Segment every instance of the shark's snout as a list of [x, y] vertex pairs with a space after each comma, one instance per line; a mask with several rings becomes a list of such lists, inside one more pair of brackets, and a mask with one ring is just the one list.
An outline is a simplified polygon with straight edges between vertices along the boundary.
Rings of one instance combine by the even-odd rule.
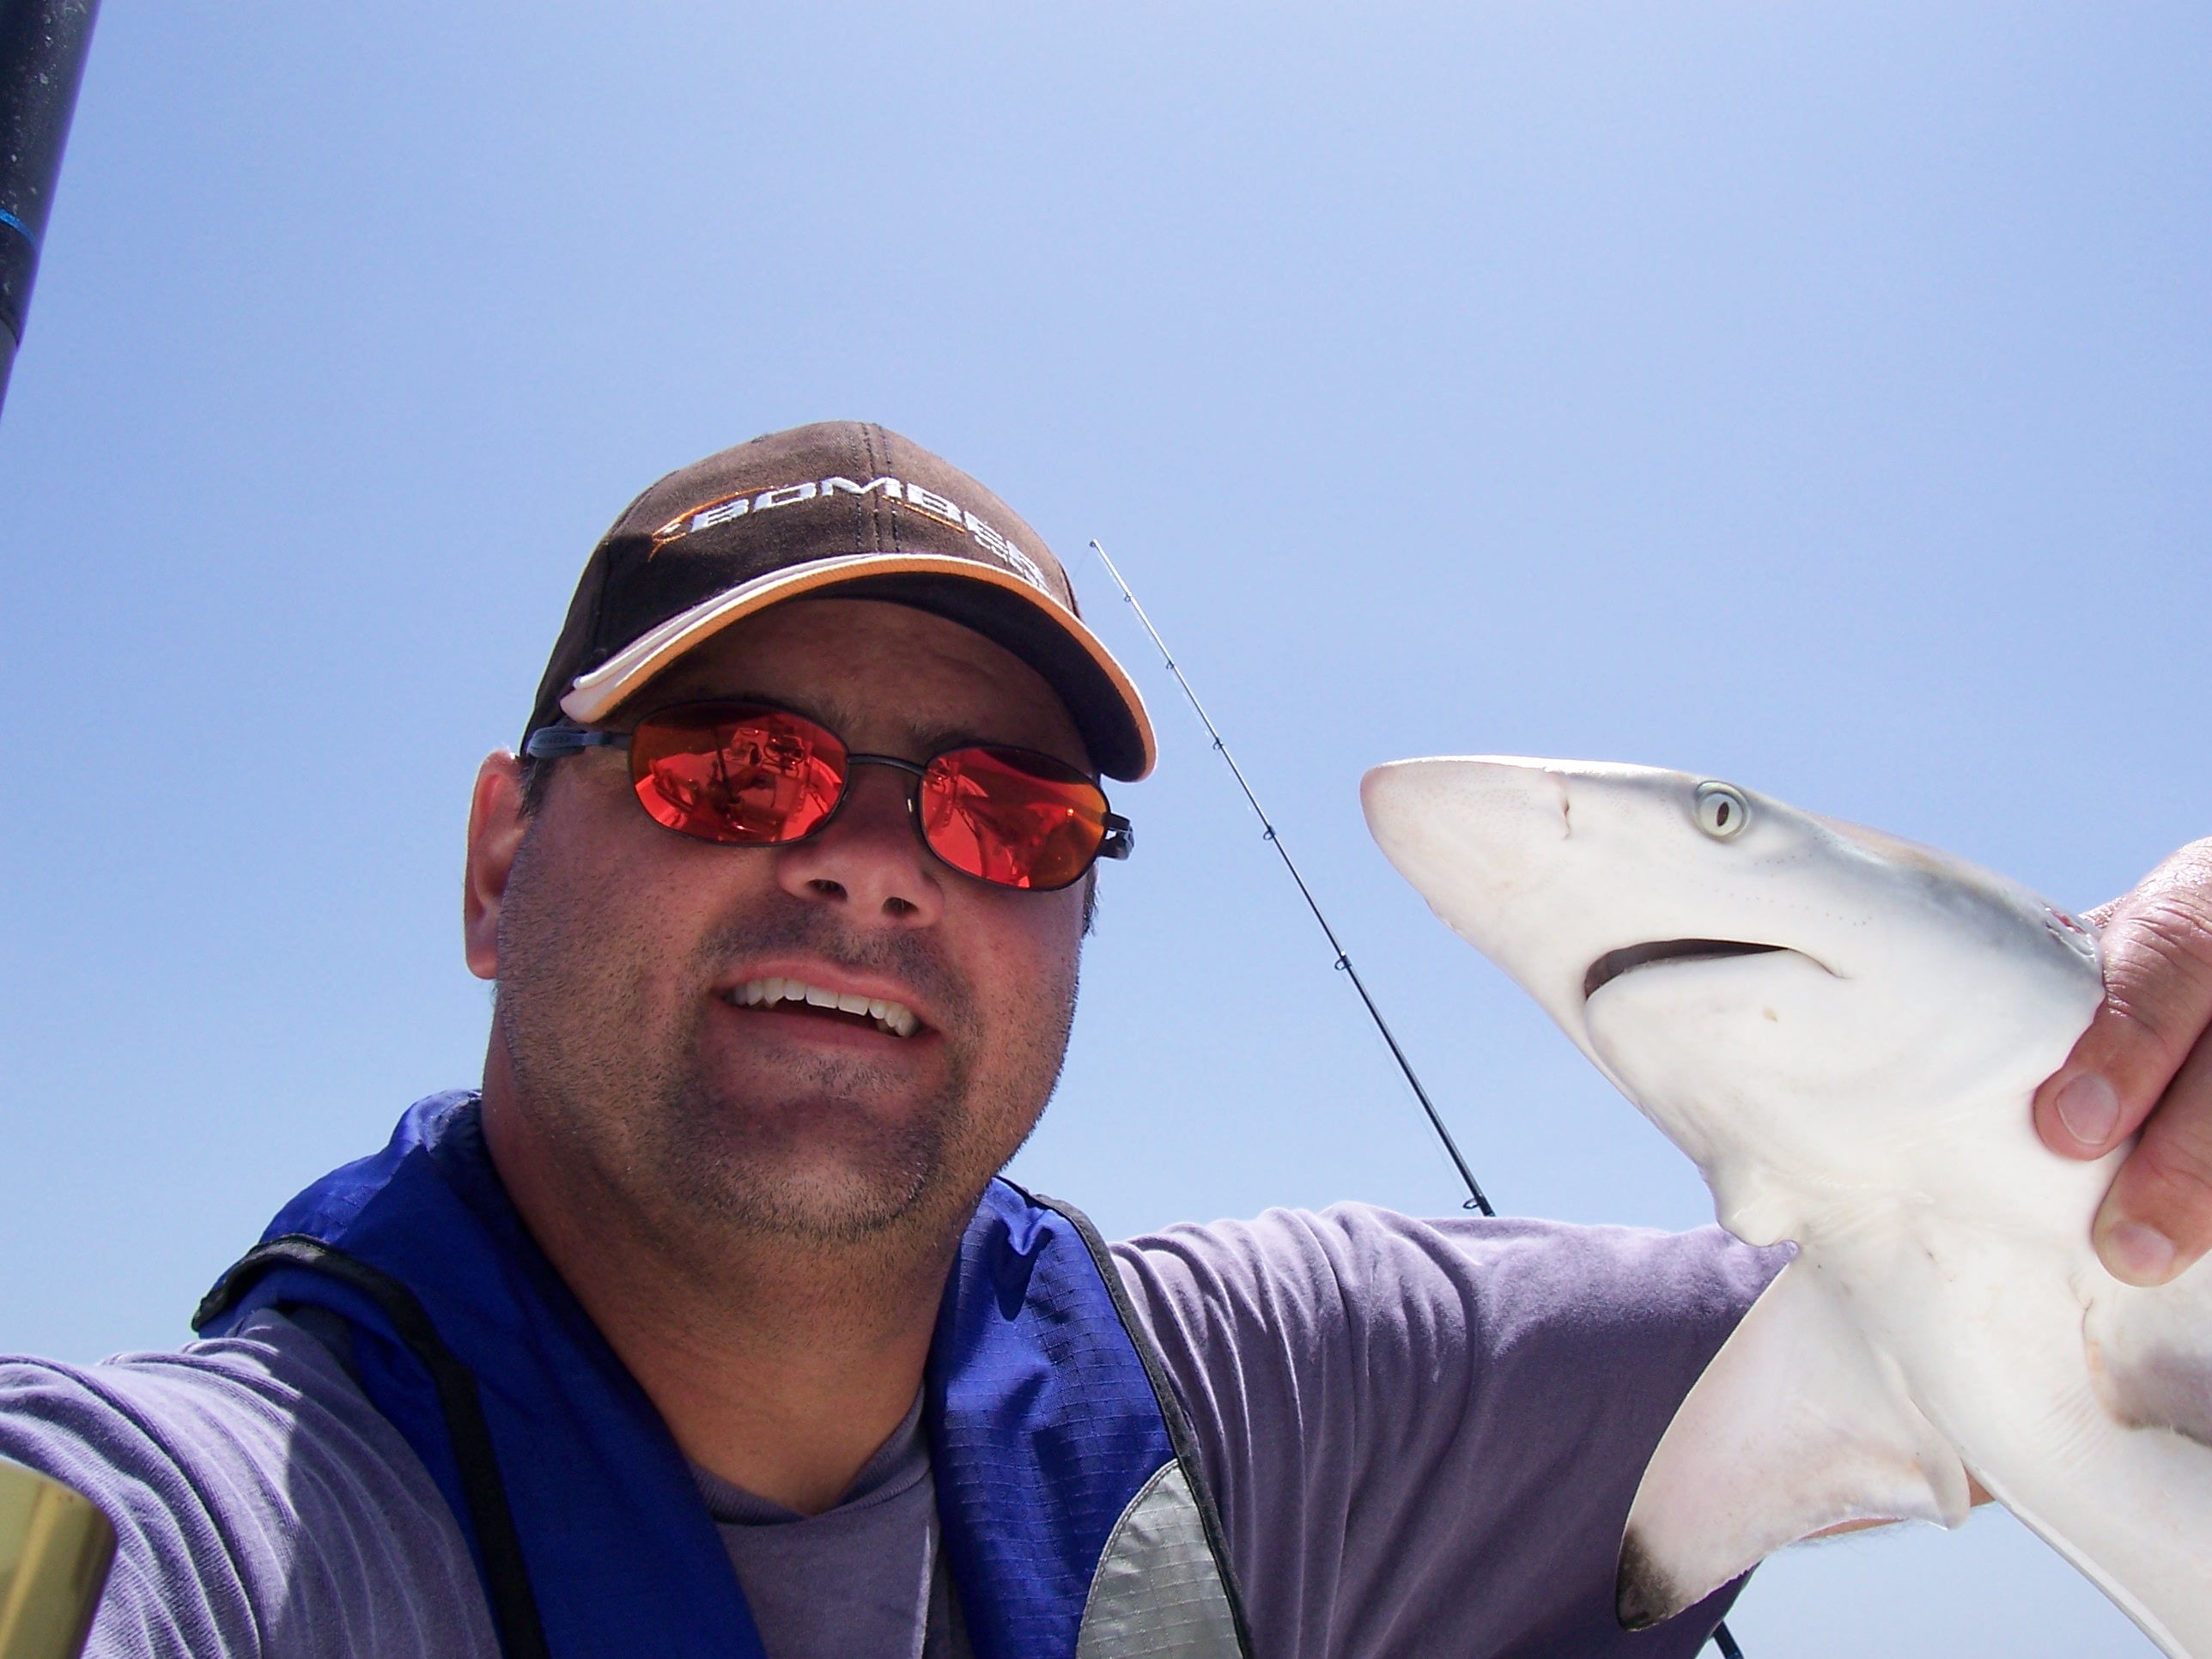
[[1501, 838], [1507, 834], [1525, 834], [1540, 826], [1551, 826], [1562, 836], [1567, 830], [1567, 796], [1562, 780], [1530, 762], [1477, 757], [1422, 758], [1395, 762], [1372, 768], [1362, 780], [1362, 800], [1371, 828], [1405, 824], [1442, 813], [1470, 826], [1490, 825]]
[[1432, 904], [1439, 905], [1439, 888], [1509, 881], [1533, 851], [1564, 840], [1571, 832], [1568, 796], [1563, 781], [1534, 764], [1480, 757], [1444, 757], [1402, 761], [1376, 767], [1362, 779], [1362, 802], [1370, 832], [1392, 863]]
[[[1385, 855], [1442, 920], [1514, 976], [1563, 1022], [1577, 1022], [1584, 974], [1595, 957], [1623, 939], [1597, 937], [1568, 916], [1566, 927], [1542, 929], [1534, 918], [1554, 910], [1560, 877], [1579, 845], [1573, 777], [1545, 761], [1476, 757], [1411, 759], [1375, 768], [1362, 781], [1363, 802], [1370, 830]], [[1516, 941], [1538, 940], [1535, 950], [1516, 948]]]

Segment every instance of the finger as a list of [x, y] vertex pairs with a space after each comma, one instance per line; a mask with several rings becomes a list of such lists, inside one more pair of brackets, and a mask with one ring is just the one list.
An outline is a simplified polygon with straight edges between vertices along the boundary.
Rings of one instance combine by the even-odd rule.
[[2192, 1052], [2143, 1128], [2142, 1139], [2123, 1165], [2108, 1191], [2092, 1231], [2100, 1255], [2116, 1278], [2145, 1287], [2166, 1283], [2212, 1249], [2212, 1039], [2206, 1039]]
[[2212, 839], [2192, 843], [2161, 864], [2133, 892], [2108, 908], [2103, 939], [2106, 1000], [2061, 1068], [2036, 1091], [2033, 1114], [2039, 1133], [2054, 1152], [2081, 1158], [2098, 1158], [2137, 1131], [2212, 1022]]

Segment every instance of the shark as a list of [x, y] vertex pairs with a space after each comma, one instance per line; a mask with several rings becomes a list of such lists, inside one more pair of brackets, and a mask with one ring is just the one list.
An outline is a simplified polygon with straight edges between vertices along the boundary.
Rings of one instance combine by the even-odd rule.
[[2090, 1224], [2124, 1146], [2093, 1163], [2059, 1158], [2033, 1133], [2031, 1094], [2067, 1055], [2103, 996], [2097, 930], [2015, 883], [1929, 848], [1806, 812], [1722, 779], [1632, 765], [1449, 757], [1384, 764], [1363, 780], [1365, 818], [1382, 850], [1439, 916], [1528, 993], [1607, 1078], [1699, 1168], [1723, 1226], [1747, 1243], [1796, 1248], [1686, 1396], [1643, 1473], [1625, 1524], [1616, 1587], [1620, 1622], [1637, 1629], [1684, 1609], [1785, 1544], [1859, 1522], [1917, 1520], [1955, 1527], [1983, 1492], [2005, 1505], [2177, 1659], [2212, 1659], [2212, 1263], [2149, 1291], [2111, 1278], [2093, 1253]]

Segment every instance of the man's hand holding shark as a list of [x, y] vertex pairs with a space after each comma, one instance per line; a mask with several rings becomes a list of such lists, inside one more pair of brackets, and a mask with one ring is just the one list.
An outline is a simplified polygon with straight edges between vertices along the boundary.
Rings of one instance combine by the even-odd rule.
[[2060, 1070], [2037, 1091], [2035, 1122], [2047, 1146], [2070, 1158], [2097, 1159], [2140, 1131], [2141, 1140], [2120, 1169], [2095, 1219], [2094, 1236], [2100, 1256], [2116, 1277], [2145, 1287], [2169, 1282], [2212, 1249], [2212, 838], [2178, 851], [2128, 896], [2088, 914], [2103, 929], [2105, 1001]]

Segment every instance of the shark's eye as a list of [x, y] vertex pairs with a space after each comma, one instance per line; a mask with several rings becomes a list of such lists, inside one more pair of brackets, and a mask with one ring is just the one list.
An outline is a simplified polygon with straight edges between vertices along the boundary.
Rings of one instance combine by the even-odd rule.
[[1711, 780], [1698, 785], [1695, 792], [1695, 813], [1698, 824], [1709, 836], [1723, 840], [1732, 838], [1741, 833], [1747, 824], [1750, 809], [1744, 795], [1731, 784]]

